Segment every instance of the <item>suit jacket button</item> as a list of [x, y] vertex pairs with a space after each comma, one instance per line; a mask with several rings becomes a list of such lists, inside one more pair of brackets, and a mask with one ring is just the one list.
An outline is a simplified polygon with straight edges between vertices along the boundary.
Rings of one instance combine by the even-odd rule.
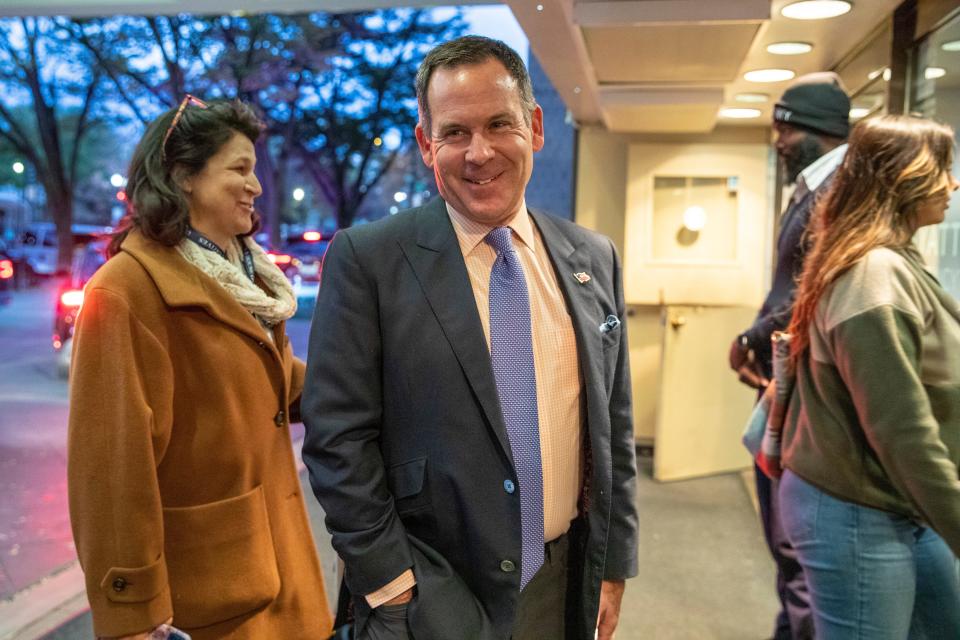
[[274, 418], [274, 422], [277, 427], [282, 427], [285, 422], [285, 413], [281, 410], [276, 414]]
[[512, 480], [508, 479], [503, 481], [503, 487], [506, 493], [511, 494], [515, 493], [515, 485]]
[[515, 571], [516, 567], [514, 563], [510, 560], [504, 560], [500, 562], [500, 567], [503, 572], [510, 573]]
[[122, 577], [117, 577], [112, 583], [112, 587], [115, 592], [120, 592], [124, 591], [127, 585], [127, 581]]

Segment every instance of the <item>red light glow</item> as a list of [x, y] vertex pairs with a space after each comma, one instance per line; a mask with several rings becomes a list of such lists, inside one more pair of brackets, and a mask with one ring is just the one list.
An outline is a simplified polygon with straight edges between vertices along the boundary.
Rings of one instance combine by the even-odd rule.
[[289, 264], [293, 258], [289, 255], [285, 254], [280, 254], [268, 253], [268, 257], [273, 264], [284, 265]]
[[303, 240], [309, 242], [316, 242], [321, 240], [322, 236], [320, 232], [316, 231], [308, 231], [303, 233]]
[[68, 290], [63, 293], [60, 299], [62, 304], [67, 307], [79, 307], [83, 304], [84, 292], [81, 290]]
[[8, 259], [2, 259], [0, 262], [0, 279], [8, 279], [12, 278], [14, 274], [14, 270], [12, 261]]
[[117, 192], [116, 196], [117, 200], [121, 202], [125, 202], [127, 200], [127, 196], [125, 192], [121, 190]]

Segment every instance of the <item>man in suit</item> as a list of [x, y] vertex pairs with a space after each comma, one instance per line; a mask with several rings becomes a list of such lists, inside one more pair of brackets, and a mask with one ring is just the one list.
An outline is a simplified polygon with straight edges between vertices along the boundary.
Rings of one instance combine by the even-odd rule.
[[[781, 219], [777, 250], [777, 264], [772, 286], [753, 324], [733, 340], [729, 353], [729, 364], [742, 382], [761, 391], [772, 377], [771, 334], [787, 327], [792, 313], [797, 278], [800, 274], [808, 245], [805, 234], [814, 205], [830, 184], [832, 176], [844, 157], [849, 126], [850, 101], [837, 75], [831, 72], [809, 74], [797, 79], [784, 93], [774, 110], [775, 149], [783, 164], [785, 182], [796, 185], [788, 206]], [[780, 524], [776, 484], [756, 466], [755, 471], [758, 498], [765, 537], [777, 568], [777, 591], [782, 605], [776, 620], [774, 640], [809, 640], [814, 636], [807, 589], [802, 570]]]
[[544, 138], [541, 109], [534, 100], [527, 70], [515, 52], [499, 41], [469, 35], [438, 46], [426, 56], [416, 77], [420, 117], [415, 133], [424, 162], [434, 170], [440, 197], [424, 206], [337, 234], [326, 255], [311, 335], [303, 413], [307, 429], [302, 453], [346, 573], [360, 638], [471, 639], [565, 639], [613, 638], [626, 578], [636, 575], [636, 478], [624, 305], [619, 260], [611, 241], [572, 223], [526, 209], [525, 189]]

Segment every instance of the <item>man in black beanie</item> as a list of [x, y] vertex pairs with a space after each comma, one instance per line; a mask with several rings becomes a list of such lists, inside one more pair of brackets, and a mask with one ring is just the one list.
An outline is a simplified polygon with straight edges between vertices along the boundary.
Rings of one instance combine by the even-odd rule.
[[[783, 166], [786, 183], [796, 185], [789, 204], [781, 219], [777, 250], [777, 264], [772, 286], [753, 324], [733, 340], [729, 353], [729, 365], [745, 384], [762, 391], [772, 375], [771, 333], [786, 328], [792, 312], [797, 277], [801, 272], [807, 247], [804, 234], [815, 202], [826, 190], [845, 153], [849, 124], [850, 101], [837, 74], [826, 72], [802, 76], [786, 90], [774, 109], [773, 128], [776, 135], [775, 147]], [[765, 537], [777, 567], [777, 588], [782, 607], [777, 617], [774, 640], [809, 640], [813, 638], [813, 625], [809, 607], [809, 598], [802, 570], [780, 524], [776, 482], [755, 468], [757, 491]]]

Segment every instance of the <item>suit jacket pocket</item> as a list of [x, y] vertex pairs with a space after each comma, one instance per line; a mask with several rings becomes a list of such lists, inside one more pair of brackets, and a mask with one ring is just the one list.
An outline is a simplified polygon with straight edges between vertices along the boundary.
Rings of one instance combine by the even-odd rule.
[[428, 503], [427, 496], [424, 488], [427, 460], [425, 456], [390, 466], [388, 473], [388, 481], [391, 492], [396, 502], [397, 509], [401, 514], [404, 510], [420, 507]]
[[619, 326], [617, 326], [602, 334], [602, 348], [605, 353], [609, 348], [618, 346], [621, 338], [621, 331]]
[[174, 624], [186, 628], [203, 627], [254, 611], [267, 605], [275, 599], [280, 589], [280, 579], [263, 489], [259, 486], [246, 494], [213, 503], [187, 507], [163, 509], [166, 558], [174, 610]]
[[388, 472], [388, 483], [394, 497], [396, 510], [407, 532], [430, 541], [435, 540], [437, 523], [433, 510], [426, 479], [427, 473], [427, 457], [421, 457], [391, 466]]

